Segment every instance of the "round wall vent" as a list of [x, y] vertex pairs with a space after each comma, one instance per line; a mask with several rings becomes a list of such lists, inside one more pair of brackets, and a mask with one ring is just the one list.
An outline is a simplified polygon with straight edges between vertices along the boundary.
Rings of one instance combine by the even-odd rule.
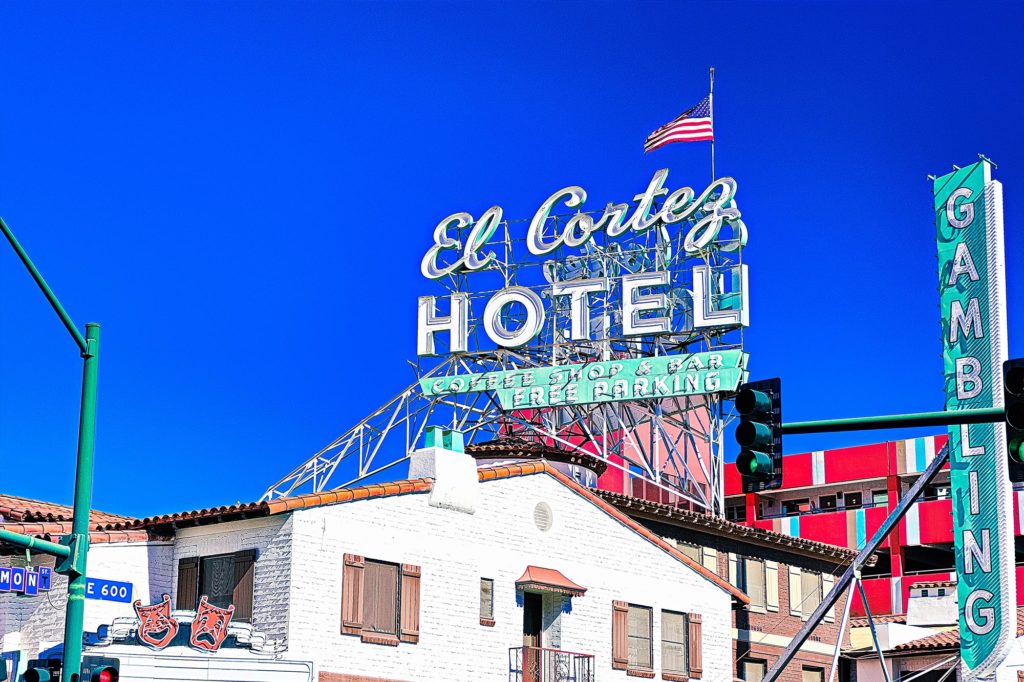
[[540, 502], [535, 506], [534, 513], [534, 518], [535, 524], [540, 531], [547, 531], [551, 528], [553, 519], [553, 513], [551, 507], [545, 502]]

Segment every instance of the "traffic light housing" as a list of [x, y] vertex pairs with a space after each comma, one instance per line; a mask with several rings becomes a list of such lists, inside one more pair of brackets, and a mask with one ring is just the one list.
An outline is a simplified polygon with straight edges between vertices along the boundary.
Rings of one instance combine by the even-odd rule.
[[82, 663], [80, 680], [83, 682], [118, 682], [119, 678], [119, 659], [115, 658], [95, 656], [85, 656]]
[[1003, 378], [1006, 439], [1012, 481], [1024, 480], [1024, 358], [1005, 361], [1003, 365]]
[[62, 661], [58, 658], [52, 658], [48, 659], [33, 659], [29, 661], [26, 671], [23, 675], [24, 682], [59, 682], [61, 678]]
[[743, 384], [738, 389], [735, 400], [735, 407], [741, 418], [735, 432], [735, 439], [741, 449], [735, 462], [741, 478], [743, 492], [757, 492], [781, 487], [782, 479], [781, 392], [781, 379], [776, 378]]

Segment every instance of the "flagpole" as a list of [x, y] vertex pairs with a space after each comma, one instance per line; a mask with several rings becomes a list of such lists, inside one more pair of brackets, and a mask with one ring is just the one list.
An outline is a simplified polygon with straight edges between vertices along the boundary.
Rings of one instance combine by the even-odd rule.
[[[712, 126], [712, 131], [714, 130], [713, 125], [713, 98], [714, 76], [714, 67], [710, 67], [710, 81], [709, 104], [709, 110]], [[715, 157], [714, 150], [715, 148], [714, 133], [711, 142], [711, 181], [714, 182], [716, 178], [715, 171]]]

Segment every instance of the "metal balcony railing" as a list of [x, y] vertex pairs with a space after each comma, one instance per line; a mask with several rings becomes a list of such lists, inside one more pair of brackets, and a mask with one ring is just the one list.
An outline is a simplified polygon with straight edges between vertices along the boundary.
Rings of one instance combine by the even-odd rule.
[[509, 682], [594, 682], [594, 656], [591, 655], [546, 648], [524, 646], [509, 648]]

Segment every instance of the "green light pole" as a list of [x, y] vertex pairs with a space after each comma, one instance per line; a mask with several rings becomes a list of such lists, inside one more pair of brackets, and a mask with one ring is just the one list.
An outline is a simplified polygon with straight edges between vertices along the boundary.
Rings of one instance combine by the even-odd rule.
[[82, 652], [85, 599], [86, 563], [89, 546], [89, 517], [92, 504], [98, 359], [100, 327], [95, 323], [87, 323], [85, 337], [81, 334], [5, 222], [0, 217], [0, 228], [58, 316], [78, 346], [84, 362], [72, 527], [72, 534], [61, 538], [59, 544], [38, 540], [32, 537], [0, 529], [0, 540], [52, 555], [58, 558], [56, 571], [68, 576], [68, 597], [63, 648], [62, 681], [79, 682]]

